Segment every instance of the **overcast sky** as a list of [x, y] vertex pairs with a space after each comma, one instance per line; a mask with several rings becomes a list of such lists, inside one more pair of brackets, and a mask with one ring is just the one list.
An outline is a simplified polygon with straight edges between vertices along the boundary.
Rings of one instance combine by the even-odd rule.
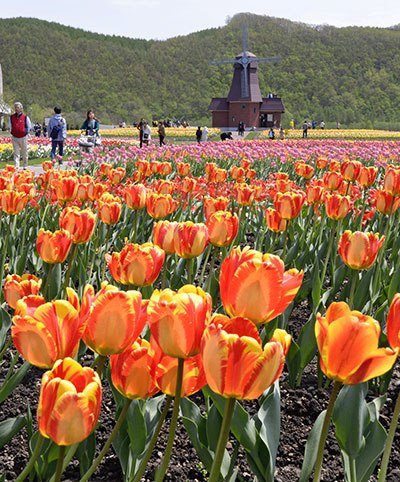
[[18, 0], [14, 2], [7, 0], [0, 0], [0, 18], [6, 18], [23, 16], [43, 19], [99, 33], [120, 35], [133, 38], [156, 39], [163, 39], [186, 34], [213, 27], [225, 26], [227, 17], [240, 12], [247, 12], [275, 17], [279, 17], [311, 24], [328, 24], [336, 26], [365, 26], [388, 27], [400, 23], [400, 0], [283, 0], [275, 2], [263, 0], [240, 1], [236, 0], [93, 0], [89, 2], [85, 0], [68, 0], [64, 2], [43, 2], [32, 0]]

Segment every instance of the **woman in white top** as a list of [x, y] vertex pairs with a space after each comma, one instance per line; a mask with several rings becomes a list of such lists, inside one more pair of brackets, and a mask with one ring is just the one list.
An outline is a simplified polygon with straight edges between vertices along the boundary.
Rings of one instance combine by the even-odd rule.
[[144, 122], [143, 125], [143, 144], [148, 145], [151, 138], [151, 129], [147, 122]]

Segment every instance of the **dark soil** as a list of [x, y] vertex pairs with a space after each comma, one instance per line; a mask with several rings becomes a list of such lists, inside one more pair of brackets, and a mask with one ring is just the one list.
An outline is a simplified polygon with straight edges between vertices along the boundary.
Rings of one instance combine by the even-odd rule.
[[[276, 482], [294, 482], [298, 480], [302, 463], [307, 436], [320, 412], [326, 408], [329, 397], [330, 389], [318, 388], [316, 360], [305, 370], [300, 387], [292, 388], [288, 385], [286, 373], [281, 378], [281, 438], [276, 463]], [[194, 481], [206, 481], [206, 474], [182, 425], [179, 425], [170, 466], [165, 480], [177, 482]], [[27, 407], [31, 409], [36, 430], [36, 408], [40, 387], [42, 371], [32, 367], [22, 382], [1, 406], [0, 421], [26, 413]], [[0, 470], [7, 481], [15, 480], [26, 464], [29, 457], [27, 438], [27, 433], [25, 428], [0, 451]], [[326, 482], [344, 481], [340, 451], [331, 430], [326, 446], [322, 479]], [[110, 388], [105, 381], [100, 424], [97, 434], [97, 450], [102, 447], [114, 425], [114, 402]], [[123, 481], [119, 462], [111, 449], [91, 481]], [[381, 415], [381, 421], [387, 430], [400, 385], [400, 371], [396, 369], [389, 387], [388, 398]], [[168, 422], [161, 434], [158, 444], [143, 481], [154, 481], [154, 471], [162, 459], [168, 433]], [[387, 481], [396, 482], [400, 481], [400, 472], [398, 465], [400, 454], [400, 436], [397, 432], [391, 458]], [[297, 333], [308, 317], [307, 307], [299, 305], [291, 316], [289, 329], [290, 333]], [[244, 482], [253, 481], [253, 477], [247, 464], [245, 454], [240, 452], [238, 459], [239, 474], [237, 479]], [[78, 460], [73, 460], [63, 476], [63, 480], [79, 481]], [[10, 360], [8, 355], [0, 366], [0, 382], [4, 376]], [[250, 412], [257, 410], [257, 402], [246, 402], [246, 409]], [[202, 394], [196, 394], [194, 398], [197, 404], [202, 403]], [[90, 363], [90, 356], [86, 356], [86, 363]], [[374, 476], [370, 481], [377, 481]]]

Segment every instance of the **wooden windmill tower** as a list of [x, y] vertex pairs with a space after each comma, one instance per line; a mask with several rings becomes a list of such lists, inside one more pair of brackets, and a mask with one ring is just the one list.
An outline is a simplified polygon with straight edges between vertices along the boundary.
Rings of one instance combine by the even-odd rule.
[[261, 62], [275, 62], [279, 61], [279, 57], [258, 58], [252, 53], [248, 51], [248, 43], [247, 30], [243, 30], [243, 51], [233, 59], [209, 62], [214, 65], [234, 64], [234, 70], [233, 77], [228, 97], [224, 98], [213, 98], [208, 109], [212, 112], [212, 127], [224, 127], [234, 128], [238, 126], [239, 122], [243, 122], [248, 127], [280, 127], [281, 115], [284, 111], [284, 107], [281, 99], [274, 94], [270, 93], [267, 97], [262, 97], [259, 85], [258, 74], [258, 64]]

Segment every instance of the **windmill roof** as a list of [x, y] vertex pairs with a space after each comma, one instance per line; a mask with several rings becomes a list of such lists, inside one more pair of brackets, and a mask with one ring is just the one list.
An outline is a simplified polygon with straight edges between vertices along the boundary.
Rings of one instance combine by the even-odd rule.
[[208, 108], [208, 110], [213, 111], [229, 111], [229, 107], [226, 96], [225, 98], [212, 98], [211, 102]]
[[284, 106], [282, 101], [281, 98], [277, 97], [272, 97], [274, 98], [265, 98], [261, 99], [263, 100], [262, 104], [260, 108], [260, 112], [263, 113], [281, 112], [285, 112]]

